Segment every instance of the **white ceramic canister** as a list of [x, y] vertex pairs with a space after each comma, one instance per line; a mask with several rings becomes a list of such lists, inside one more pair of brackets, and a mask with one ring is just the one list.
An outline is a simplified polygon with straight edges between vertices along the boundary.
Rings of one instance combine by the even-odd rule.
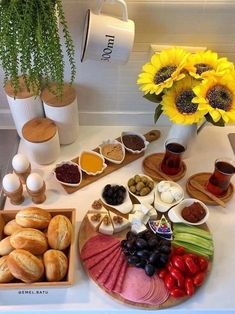
[[57, 96], [52, 92], [55, 91], [56, 85], [52, 84], [47, 88], [42, 91], [41, 98], [42, 98], [46, 117], [54, 121], [58, 128], [60, 144], [69, 144], [75, 141], [78, 135], [79, 122], [78, 119], [78, 105], [77, 101], [76, 92], [74, 88], [68, 84], [64, 84], [62, 94], [62, 96]]
[[5, 86], [5, 91], [11, 112], [15, 125], [17, 132], [22, 139], [22, 128], [25, 123], [30, 120], [36, 117], [44, 117], [44, 112], [42, 102], [39, 96], [35, 96], [33, 92], [28, 90], [25, 84], [23, 77], [19, 78], [19, 90], [15, 96], [13, 85], [8, 81]]
[[59, 141], [58, 130], [56, 124], [52, 120], [45, 118], [34, 118], [26, 123], [23, 127], [22, 132], [24, 141], [28, 152], [35, 161], [39, 164], [49, 164], [55, 161], [59, 157], [60, 151], [60, 146]]

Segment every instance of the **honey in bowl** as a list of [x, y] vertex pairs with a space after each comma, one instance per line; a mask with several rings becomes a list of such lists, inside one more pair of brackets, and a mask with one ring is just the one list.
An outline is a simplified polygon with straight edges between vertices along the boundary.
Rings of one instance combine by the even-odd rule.
[[79, 163], [82, 170], [88, 174], [93, 175], [95, 175], [101, 173], [107, 165], [104, 162], [104, 161], [103, 157], [99, 154], [95, 152], [91, 151], [85, 151], [83, 152], [82, 152], [80, 157], [79, 159]]

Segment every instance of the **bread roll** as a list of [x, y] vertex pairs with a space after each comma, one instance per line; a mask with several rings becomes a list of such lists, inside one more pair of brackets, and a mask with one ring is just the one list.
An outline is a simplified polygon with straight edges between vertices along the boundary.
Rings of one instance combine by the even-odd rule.
[[63, 279], [67, 272], [68, 268], [68, 260], [66, 256], [62, 251], [56, 250], [51, 249], [45, 252], [43, 257], [43, 261], [44, 263], [46, 276], [48, 281], [59, 281]]
[[19, 230], [11, 235], [10, 238], [10, 242], [12, 246], [16, 249], [23, 249], [28, 251], [32, 253], [33, 254], [38, 255], [42, 254], [47, 250], [48, 246], [47, 240], [45, 234], [42, 232], [36, 229], [30, 228], [24, 228], [20, 230]]
[[7, 264], [7, 260], [8, 256], [4, 256], [0, 258], [0, 283], [7, 283], [13, 280], [14, 278], [9, 269]]
[[0, 241], [0, 254], [1, 256], [8, 255], [12, 250], [13, 252], [14, 248], [11, 244], [10, 241], [10, 236], [7, 237]]
[[44, 267], [42, 261], [40, 260], [35, 256], [29, 252], [25, 250], [20, 249], [16, 249], [9, 254], [7, 260], [7, 264], [9, 269], [11, 273], [14, 277], [23, 281], [24, 282], [28, 283], [38, 281], [42, 276], [44, 272]]
[[30, 207], [20, 211], [17, 213], [15, 218], [17, 223], [18, 224], [23, 227], [41, 229], [43, 229], [47, 227], [49, 223], [51, 218], [51, 214], [45, 210], [35, 207]]
[[22, 229], [22, 227], [18, 224], [16, 222], [14, 218], [13, 220], [9, 221], [4, 227], [4, 234], [10, 236], [8, 235], [12, 235], [15, 232]]
[[54, 249], [63, 250], [67, 248], [70, 244], [72, 239], [72, 225], [70, 221], [66, 216], [62, 215], [55, 215], [51, 220], [48, 227], [48, 232], [47, 234], [49, 246]]

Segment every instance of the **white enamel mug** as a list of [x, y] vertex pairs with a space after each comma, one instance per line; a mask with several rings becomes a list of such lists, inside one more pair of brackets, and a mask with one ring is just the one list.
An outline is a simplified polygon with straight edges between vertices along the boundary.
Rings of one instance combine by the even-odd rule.
[[[127, 7], [124, 0], [98, 0], [96, 12], [92, 12], [88, 10], [86, 15], [82, 45], [81, 54], [81, 61], [90, 60], [101, 61], [99, 62], [110, 63], [123, 64], [127, 62], [133, 46], [134, 41], [135, 27], [134, 22], [128, 19]], [[120, 4], [122, 9], [122, 18], [101, 14], [101, 10], [104, 3]]]

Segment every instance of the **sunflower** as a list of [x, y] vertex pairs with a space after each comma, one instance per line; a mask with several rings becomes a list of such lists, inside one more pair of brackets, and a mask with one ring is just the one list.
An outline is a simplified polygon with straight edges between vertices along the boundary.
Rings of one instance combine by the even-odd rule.
[[197, 79], [206, 77], [211, 71], [215, 72], [218, 75], [222, 75], [226, 73], [226, 71], [233, 70], [234, 66], [231, 62], [227, 61], [227, 58], [218, 58], [218, 54], [209, 50], [208, 51], [195, 53], [188, 56], [187, 62], [184, 69], [188, 70], [189, 74], [195, 78]]
[[212, 119], [215, 123], [222, 119], [226, 123], [231, 122], [235, 122], [235, 71], [231, 71], [233, 72], [227, 73], [223, 76], [214, 75], [210, 75], [197, 86], [193, 88], [196, 97], [193, 98], [192, 102], [198, 105], [198, 109], [204, 111], [210, 115]]
[[199, 111], [197, 104], [192, 103], [192, 100], [195, 96], [193, 89], [197, 84], [198, 86], [198, 81], [194, 79], [187, 75], [183, 80], [175, 83], [171, 89], [166, 91], [162, 99], [162, 107], [163, 113], [167, 115], [171, 121], [180, 124], [188, 124], [197, 123], [202, 120], [202, 119], [206, 111]]
[[181, 48], [175, 47], [163, 50], [160, 54], [154, 54], [151, 59], [151, 62], [147, 63], [143, 66], [143, 72], [139, 74], [139, 77], [136, 83], [141, 85], [140, 88], [145, 94], [149, 93], [159, 95], [164, 89], [171, 88], [174, 81], [180, 80], [184, 78], [185, 74], [181, 73], [186, 61], [188, 54], [185, 50]]

